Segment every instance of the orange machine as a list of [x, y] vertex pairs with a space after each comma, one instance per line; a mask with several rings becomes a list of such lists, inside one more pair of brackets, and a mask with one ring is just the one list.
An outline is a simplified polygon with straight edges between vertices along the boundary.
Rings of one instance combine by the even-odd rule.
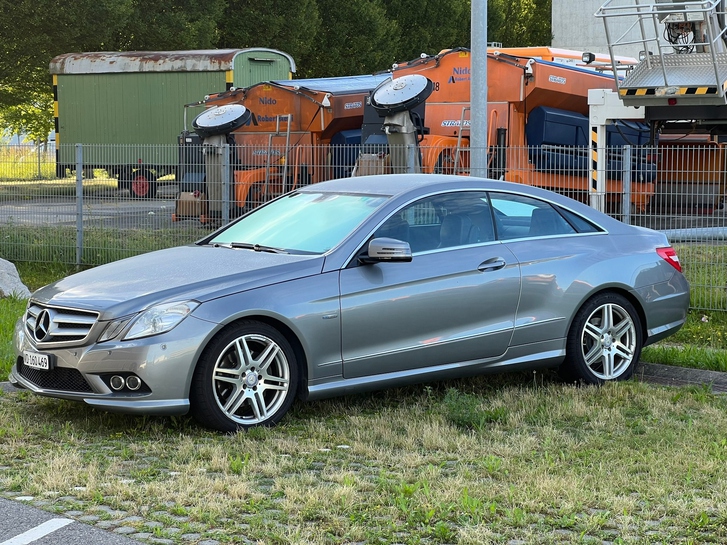
[[[615, 89], [610, 56], [592, 54], [586, 63], [581, 52], [543, 47], [489, 49], [488, 54], [488, 145], [490, 166], [490, 175], [508, 180], [552, 189], [582, 198], [588, 195], [592, 164], [590, 159], [591, 137], [588, 125], [588, 90], [592, 88]], [[424, 117], [425, 130], [420, 139], [421, 167], [422, 172], [467, 173], [469, 165], [469, 118], [471, 57], [468, 49], [453, 49], [395, 66], [391, 70], [394, 80], [413, 74], [425, 75], [433, 84], [433, 90], [426, 102]], [[653, 178], [656, 166], [642, 163], [636, 167], [633, 189], [634, 204], [642, 209], [654, 191]], [[610, 166], [606, 192], [614, 199], [621, 194], [620, 165], [617, 160]], [[619, 130], [635, 139], [637, 144], [645, 144], [649, 134], [632, 130]], [[637, 61], [624, 57], [617, 60], [622, 69]], [[623, 144], [621, 135], [615, 132], [612, 144]]]
[[234, 198], [238, 208], [252, 206], [297, 186], [319, 182], [330, 178], [349, 176], [355, 162], [363, 118], [364, 106], [369, 93], [380, 83], [391, 78], [389, 74], [266, 82], [213, 95], [205, 99], [204, 104], [207, 108], [236, 104], [244, 106], [251, 114], [250, 121], [230, 131], [234, 139], [236, 155], [234, 159]]

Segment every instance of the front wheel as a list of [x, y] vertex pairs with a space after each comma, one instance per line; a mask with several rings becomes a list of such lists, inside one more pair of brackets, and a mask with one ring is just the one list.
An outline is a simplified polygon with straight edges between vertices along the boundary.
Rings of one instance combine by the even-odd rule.
[[561, 375], [567, 380], [579, 380], [589, 384], [601, 384], [608, 381], [623, 380], [630, 378], [638, 361], [643, 343], [641, 322], [635, 307], [624, 297], [616, 293], [602, 293], [588, 300], [579, 310], [576, 315], [568, 335], [566, 350], [566, 358], [560, 369]]
[[190, 393], [191, 411], [196, 420], [205, 426], [224, 432], [231, 432], [255, 426], [270, 426], [280, 421], [294, 401], [298, 380], [298, 365], [295, 354], [289, 342], [278, 330], [264, 323], [253, 321], [244, 321], [230, 327], [213, 339], [201, 357], [194, 375]]

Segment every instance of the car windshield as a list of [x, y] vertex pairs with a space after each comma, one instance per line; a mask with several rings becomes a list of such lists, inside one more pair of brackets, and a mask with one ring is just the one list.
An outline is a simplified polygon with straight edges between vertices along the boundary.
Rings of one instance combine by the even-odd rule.
[[324, 253], [338, 245], [365, 219], [387, 200], [386, 196], [352, 194], [300, 192], [288, 195], [256, 210], [214, 237], [207, 243], [225, 245], [240, 245], [254, 249], [277, 249], [295, 253]]

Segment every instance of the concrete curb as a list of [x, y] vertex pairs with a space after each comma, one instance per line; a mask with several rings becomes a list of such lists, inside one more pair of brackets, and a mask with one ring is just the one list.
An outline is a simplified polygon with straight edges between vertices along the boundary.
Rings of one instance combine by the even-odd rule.
[[13, 386], [10, 382], [4, 381], [5, 382], [0, 382], [0, 390], [4, 391], [5, 392], [15, 392], [19, 390]]
[[711, 386], [713, 393], [727, 393], [727, 373], [721, 372], [687, 368], [658, 364], [639, 362], [636, 367], [634, 377], [639, 380], [650, 383], [673, 386], [683, 386], [706, 385]]

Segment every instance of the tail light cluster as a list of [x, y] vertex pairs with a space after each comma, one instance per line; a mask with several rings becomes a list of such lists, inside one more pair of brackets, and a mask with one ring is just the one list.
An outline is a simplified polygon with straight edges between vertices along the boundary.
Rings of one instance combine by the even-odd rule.
[[682, 273], [682, 268], [677, 254], [675, 250], [671, 247], [664, 247], [660, 248], [657, 248], [657, 254], [668, 263], [678, 271]]

